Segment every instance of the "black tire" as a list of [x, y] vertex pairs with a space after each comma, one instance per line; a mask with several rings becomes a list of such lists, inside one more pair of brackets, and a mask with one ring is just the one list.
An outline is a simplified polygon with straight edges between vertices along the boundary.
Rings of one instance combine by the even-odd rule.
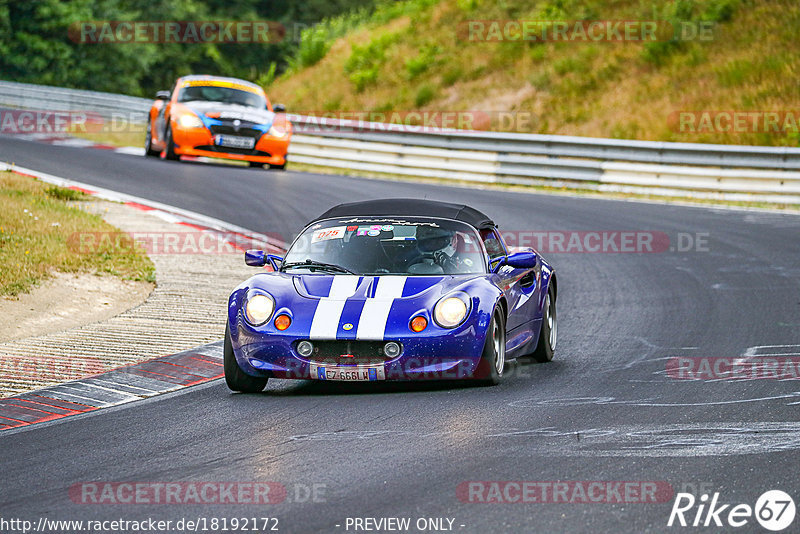
[[545, 300], [541, 327], [537, 347], [531, 355], [536, 361], [543, 363], [552, 361], [557, 340], [557, 329], [556, 296], [552, 283], [548, 287], [548, 293]]
[[492, 320], [489, 325], [480, 362], [478, 366], [477, 377], [479, 385], [489, 386], [499, 384], [502, 379], [505, 362], [505, 351], [506, 341], [505, 318], [501, 308], [497, 307], [494, 311]]
[[268, 377], [253, 377], [243, 372], [236, 361], [233, 351], [230, 336], [229, 328], [226, 324], [226, 329], [224, 343], [224, 373], [227, 386], [233, 391], [248, 393], [257, 393], [262, 391], [266, 386], [268, 381]]
[[180, 159], [179, 155], [175, 153], [175, 146], [173, 138], [171, 125], [168, 125], [166, 129], [166, 152], [165, 157], [167, 160], [171, 160], [176, 161]]
[[151, 123], [152, 122], [148, 121], [146, 133], [145, 146], [145, 156], [150, 157], [156, 157], [160, 156], [160, 151], [155, 151], [157, 150], [152, 149], [152, 140]]
[[266, 164], [265, 163], [257, 162], [251, 162], [253, 161], [249, 162], [249, 167], [254, 168], [264, 168]]

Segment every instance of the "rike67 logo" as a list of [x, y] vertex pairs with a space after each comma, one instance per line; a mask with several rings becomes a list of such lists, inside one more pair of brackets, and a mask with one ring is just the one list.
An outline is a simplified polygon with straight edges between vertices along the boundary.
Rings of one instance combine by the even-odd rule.
[[762, 494], [757, 500], [754, 507], [743, 503], [734, 505], [730, 504], [719, 504], [719, 492], [714, 493], [710, 500], [708, 494], [702, 494], [698, 501], [692, 493], [677, 493], [667, 525], [667, 526], [698, 527], [729, 527], [738, 528], [752, 523], [753, 517], [764, 529], [777, 532], [787, 528], [794, 522], [796, 511], [795, 504], [791, 496], [781, 490], [771, 490]]

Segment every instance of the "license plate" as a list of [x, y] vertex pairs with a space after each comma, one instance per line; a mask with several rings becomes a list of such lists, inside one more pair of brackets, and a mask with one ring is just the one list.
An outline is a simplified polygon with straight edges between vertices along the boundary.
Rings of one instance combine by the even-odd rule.
[[371, 367], [363, 366], [323, 366], [314, 364], [310, 364], [310, 375], [311, 379], [341, 381], [370, 381], [385, 380], [385, 371], [383, 366], [375, 366]]
[[223, 135], [215, 135], [215, 141], [216, 145], [221, 146], [234, 148], [251, 149], [255, 146], [255, 139], [250, 137]]

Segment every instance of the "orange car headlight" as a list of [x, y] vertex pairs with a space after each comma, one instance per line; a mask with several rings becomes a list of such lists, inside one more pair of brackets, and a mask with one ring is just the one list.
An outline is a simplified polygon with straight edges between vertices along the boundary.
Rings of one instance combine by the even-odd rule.
[[177, 120], [179, 127], [188, 129], [195, 128], [203, 128], [204, 126], [203, 122], [199, 117], [195, 115], [190, 113], [186, 113], [179, 116]]
[[283, 138], [287, 135], [288, 131], [286, 127], [282, 125], [275, 125], [273, 124], [269, 130], [268, 135], [279, 139]]

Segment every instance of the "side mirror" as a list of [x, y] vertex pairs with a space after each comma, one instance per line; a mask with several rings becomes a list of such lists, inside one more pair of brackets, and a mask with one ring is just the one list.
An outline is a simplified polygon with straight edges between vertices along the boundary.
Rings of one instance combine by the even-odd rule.
[[530, 251], [523, 251], [521, 252], [517, 252], [501, 258], [498, 260], [492, 271], [494, 273], [498, 272], [501, 267], [507, 265], [513, 268], [528, 269], [536, 267], [537, 261], [537, 253]]
[[156, 93], [156, 99], [159, 100], [169, 100], [169, 97], [173, 94], [168, 91], [160, 91]]
[[279, 256], [271, 254], [266, 254], [265, 251], [252, 249], [245, 252], [245, 263], [250, 266], [259, 267], [264, 267], [268, 261], [274, 270], [277, 271], [280, 267], [279, 263], [283, 263], [283, 258]]
[[527, 269], [536, 267], [537, 261], [537, 253], [530, 251], [515, 252], [507, 256], [504, 263], [514, 268]]
[[245, 251], [245, 263], [249, 266], [260, 267], [265, 266], [267, 261], [267, 257], [264, 251], [252, 249]]
[[274, 112], [279, 113], [285, 112], [286, 110], [285, 106], [282, 104], [274, 104], [273, 107]]

